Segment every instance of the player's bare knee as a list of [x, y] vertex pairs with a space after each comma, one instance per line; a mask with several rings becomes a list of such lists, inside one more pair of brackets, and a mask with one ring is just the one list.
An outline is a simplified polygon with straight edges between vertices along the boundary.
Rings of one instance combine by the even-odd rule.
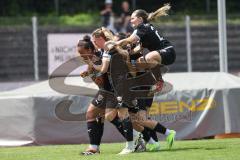
[[145, 123], [144, 122], [146, 121], [146, 117], [142, 115], [139, 115], [137, 119], [136, 118], [136, 123], [139, 125], [144, 126]]
[[105, 120], [109, 121], [110, 122], [114, 119], [116, 115], [114, 113], [110, 112], [106, 113], [105, 114]]
[[96, 116], [90, 111], [89, 110], [86, 114], [86, 121], [92, 121], [96, 119]]

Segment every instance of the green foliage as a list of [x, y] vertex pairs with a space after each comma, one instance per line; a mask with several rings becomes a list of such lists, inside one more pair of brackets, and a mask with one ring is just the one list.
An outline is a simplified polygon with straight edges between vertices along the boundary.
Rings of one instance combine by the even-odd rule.
[[98, 25], [100, 22], [100, 18], [98, 14], [96, 13], [89, 14], [85, 13], [80, 13], [72, 16], [68, 15], [56, 17], [57, 16], [40, 17], [39, 20], [39, 24], [42, 25], [61, 25], [78, 26], [89, 26]]
[[[0, 0], [0, 26], [13, 25], [31, 25], [31, 17], [36, 15], [39, 19], [39, 25], [62, 25], [85, 26], [100, 25], [100, 16], [99, 12], [104, 6], [104, 0], [21, 0]], [[183, 0], [179, 1], [173, 0], [161, 0], [163, 1], [155, 0], [136, 0], [136, 9], [140, 8], [144, 9], [149, 12], [156, 10], [164, 4], [170, 2], [172, 6], [172, 8], [170, 12], [170, 16], [166, 18], [162, 18], [159, 22], [169, 25], [184, 25], [184, 16], [187, 14], [192, 17], [198, 15], [199, 19], [193, 19], [191, 24], [195, 25], [202, 24], [200, 25], [216, 24], [217, 16], [217, 0]], [[228, 23], [239, 24], [240, 5], [239, 0], [231, 0], [226, 2], [227, 15], [235, 14], [239, 16], [236, 18], [228, 18]], [[113, 10], [116, 16], [121, 13], [121, 4], [123, 0], [115, 0], [113, 4]], [[214, 19], [209, 18], [209, 15], [215, 15]], [[132, 9], [133, 5], [131, 0], [129, 0], [131, 8]], [[201, 19], [201, 17], [208, 17], [206, 19]]]
[[[0, 0], [0, 16], [31, 16], [35, 15], [42, 16], [49, 15], [49, 13], [55, 13], [55, 15], [64, 15], [69, 14], [74, 15], [80, 12], [98, 12], [103, 8], [104, 4], [104, 0]], [[175, 14], [179, 14], [179, 13], [195, 15], [200, 14], [213, 14], [217, 12], [217, 0], [157, 0], [135, 0], [136, 4], [135, 8], [141, 8], [146, 10], [150, 12], [151, 11], [155, 10], [161, 6], [165, 3], [171, 3], [172, 7], [172, 12]], [[240, 9], [239, 0], [226, 0], [227, 13], [239, 13]], [[113, 4], [113, 9], [115, 13], [121, 13], [121, 2], [124, 0], [115, 0]], [[131, 7], [133, 7], [132, 0], [128, 0], [130, 3]]]
[[[38, 19], [38, 24], [44, 26], [49, 25], [68, 26], [93, 26], [100, 25], [100, 15], [99, 17], [98, 13], [90, 13], [92, 14], [84, 13], [80, 13], [72, 16], [68, 15], [62, 16], [56, 16], [52, 15], [48, 16], [39, 16]], [[31, 18], [32, 17], [0, 17], [0, 26], [27, 26], [32, 25]]]
[[[101, 23], [99, 14], [95, 12], [96, 13], [80, 13], [75, 15], [55, 16], [54, 14], [47, 16], [39, 16], [38, 19], [38, 24], [41, 26], [53, 25], [58, 26], [81, 26], [85, 27], [92, 26], [101, 26]], [[185, 15], [168, 15], [170, 16], [162, 17], [153, 22], [156, 26], [166, 25], [175, 26], [185, 26]], [[28, 26], [32, 25], [31, 18], [32, 17], [0, 17], [0, 26]], [[190, 16], [191, 20], [191, 25], [217, 25], [218, 22], [217, 15], [208, 15], [202, 16], [204, 15], [200, 16]], [[240, 18], [239, 14], [235, 14], [237, 15], [228, 15], [227, 18], [227, 24], [240, 24]]]
[[20, 26], [27, 26], [32, 25], [31, 18], [32, 17], [0, 17], [0, 26], [17, 26], [15, 25]]

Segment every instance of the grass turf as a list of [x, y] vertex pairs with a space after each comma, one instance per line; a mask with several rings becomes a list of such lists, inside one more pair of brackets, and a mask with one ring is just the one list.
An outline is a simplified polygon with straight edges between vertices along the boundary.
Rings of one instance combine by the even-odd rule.
[[134, 153], [127, 155], [121, 156], [116, 154], [124, 147], [124, 143], [120, 143], [104, 144], [101, 145], [101, 155], [85, 156], [78, 155], [79, 153], [85, 149], [88, 145], [61, 145], [39, 146], [15, 147], [0, 147], [0, 159], [3, 160], [81, 160], [95, 159], [102, 160], [131, 160], [129, 159], [146, 160], [150, 159], [153, 160], [191, 160], [208, 160], [212, 159], [223, 160], [240, 160], [240, 139], [224, 139], [218, 140], [206, 140], [180, 141], [176, 141], [172, 150], [166, 150], [166, 142], [161, 142], [161, 151], [157, 152], [148, 152]]

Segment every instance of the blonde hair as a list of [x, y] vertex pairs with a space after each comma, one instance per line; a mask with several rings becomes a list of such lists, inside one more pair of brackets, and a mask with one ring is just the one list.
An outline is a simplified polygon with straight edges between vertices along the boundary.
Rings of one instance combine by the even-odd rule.
[[154, 20], [154, 19], [159, 17], [168, 15], [168, 11], [169, 11], [171, 7], [169, 3], [167, 4], [166, 4], [162, 7], [157, 10], [156, 11], [149, 14], [147, 20], [150, 21]]
[[107, 41], [115, 39], [114, 38], [114, 36], [112, 32], [106, 28], [104, 27], [103, 27], [96, 29], [92, 34], [92, 36], [97, 37], [101, 37], [105, 39]]
[[144, 10], [141, 9], [137, 10], [136, 10], [132, 13], [135, 14], [136, 17], [141, 17], [143, 19], [143, 23], [146, 23], [151, 21], [159, 17], [168, 15], [168, 13], [167, 13], [170, 9], [171, 7], [169, 3], [165, 4], [164, 5], [164, 6], [153, 12], [149, 13], [148, 13]]

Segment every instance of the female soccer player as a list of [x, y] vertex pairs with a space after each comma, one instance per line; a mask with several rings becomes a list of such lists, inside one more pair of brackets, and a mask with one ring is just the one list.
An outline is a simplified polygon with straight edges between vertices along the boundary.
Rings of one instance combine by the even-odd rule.
[[[105, 103], [104, 98], [105, 94], [104, 90], [109, 90], [110, 86], [109, 81], [108, 83], [107, 75], [101, 74], [103, 75], [98, 75], [98, 72], [88, 65], [88, 69], [80, 74], [83, 78], [91, 75], [92, 80], [97, 84], [100, 89], [92, 101], [92, 102], [89, 106], [86, 115], [86, 117], [88, 132], [90, 143], [89, 147], [87, 148], [85, 152], [82, 152], [83, 155], [92, 155], [98, 153], [100, 153], [100, 148], [99, 148], [102, 136], [103, 135], [104, 121], [102, 117], [105, 113]], [[77, 49], [79, 54], [83, 59], [86, 62], [90, 61], [88, 60], [93, 60], [93, 56], [95, 59], [94, 63], [100, 63], [101, 59], [101, 54], [100, 52], [96, 52], [95, 48], [92, 42], [91, 41], [89, 36], [85, 36], [83, 39], [78, 42]]]
[[[100, 146], [101, 139], [103, 132], [103, 125], [104, 119], [103, 121], [106, 106], [110, 108], [112, 105], [113, 109], [118, 103], [118, 102], [114, 96], [112, 87], [109, 82], [107, 75], [108, 74], [102, 74], [102, 75], [91, 67], [91, 65], [88, 65], [88, 70], [81, 73], [82, 78], [83, 77], [90, 76], [93, 80], [99, 87], [99, 90], [92, 102], [89, 106], [87, 112], [86, 116], [90, 143], [89, 147], [87, 148], [85, 152], [82, 152], [83, 155], [92, 155], [100, 152], [99, 146]], [[102, 52], [96, 52], [96, 51], [93, 44], [90, 40], [90, 37], [85, 37], [84, 39], [79, 41], [78, 46], [78, 51], [80, 55], [86, 63], [89, 63], [89, 61], [94, 61], [93, 63], [97, 65], [97, 64], [101, 64]], [[121, 134], [125, 137], [129, 136], [129, 134], [126, 135], [124, 131], [125, 126], [124, 128], [123, 124], [119, 118], [117, 114], [117, 111], [112, 110], [111, 114], [114, 118], [110, 121], [118, 130]], [[134, 139], [134, 143], [138, 143], [138, 139], [139, 137], [135, 135]], [[137, 146], [133, 149], [138, 150]]]
[[[167, 136], [166, 140], [167, 140], [168, 147], [170, 150], [172, 146], [174, 141], [176, 132], [165, 127], [158, 122], [149, 118], [147, 114], [147, 112], [151, 106], [153, 101], [153, 94], [152, 96], [140, 98], [137, 99], [137, 104], [138, 105], [133, 108], [129, 108], [129, 111], [134, 118], [133, 124], [134, 128], [137, 126], [142, 126], [145, 128], [144, 129], [139, 127], [140, 131], [143, 135], [144, 140], [148, 143], [147, 145], [147, 149], [151, 151], [155, 151], [159, 150], [160, 146], [159, 143], [155, 143], [158, 141], [156, 134], [156, 132], [160, 133]], [[139, 52], [135, 54], [131, 54], [130, 57], [131, 60], [135, 60], [142, 56]], [[138, 90], [150, 90], [150, 86], [143, 86], [138, 88]], [[144, 74], [143, 70], [142, 72], [137, 72], [137, 76]], [[150, 136], [147, 135], [146, 132], [150, 132]]]
[[[115, 108], [118, 102], [117, 102], [116, 98], [113, 93], [113, 89], [108, 79], [107, 73], [103, 74], [102, 74], [97, 71], [90, 65], [88, 65], [88, 70], [81, 73], [82, 78], [83, 77], [90, 76], [94, 82], [98, 85], [99, 89], [98, 93], [96, 95], [89, 106], [87, 111], [86, 116], [88, 131], [90, 142], [90, 144], [86, 151], [82, 152], [83, 155], [91, 155], [95, 154], [100, 153], [100, 144], [103, 133], [104, 118], [106, 106]], [[80, 55], [87, 64], [90, 61], [95, 64], [101, 64], [102, 54], [101, 52], [97, 52], [94, 45], [93, 44], [90, 39], [90, 37], [85, 37], [84, 39], [79, 41], [77, 48]], [[111, 122], [119, 131], [121, 134], [125, 136], [124, 129], [121, 122], [120, 122], [118, 117], [116, 116]], [[114, 116], [115, 115], [117, 114], [113, 112]]]
[[[175, 135], [175, 131], [167, 129], [159, 123], [155, 121], [150, 120], [146, 120], [146, 111], [144, 112], [145, 111], [141, 112], [144, 113], [142, 117], [139, 118], [144, 120], [139, 121], [139, 123], [141, 126], [138, 125], [138, 131], [142, 132], [143, 134], [147, 136], [146, 132], [142, 126], [144, 126], [150, 128], [151, 131], [154, 135], [154, 131], [157, 132], [159, 132], [168, 136], [167, 139], [169, 143], [169, 148], [171, 148]], [[104, 36], [103, 31], [102, 29], [98, 29], [93, 33], [94, 41], [96, 41], [95, 43], [102, 48], [105, 46], [106, 41], [107, 40], [103, 38]], [[99, 69], [98, 67], [99, 71], [100, 71], [104, 73], [105, 72], [108, 70], [110, 58], [108, 58], [112, 56], [111, 53], [109, 57], [109, 55], [106, 55], [105, 60], [104, 58], [103, 63]], [[140, 104], [139, 102], [140, 107], [144, 108], [140, 110], [146, 110], [145, 106], [146, 107], [149, 106], [150, 108], [152, 101], [152, 98], [149, 99], [151, 100], [139, 100]], [[111, 110], [107, 112], [106, 117], [110, 122], [115, 116], [112, 112], [114, 110]], [[153, 144], [150, 150], [157, 150], [159, 149], [159, 145], [155, 143], [153, 140], [151, 144]], [[124, 114], [128, 113], [125, 110]], [[145, 102], [147, 101], [151, 101], [151, 102]], [[148, 142], [149, 140], [150, 139], [146, 140]], [[138, 111], [134, 111], [135, 113]]]
[[[166, 12], [170, 9], [170, 5], [166, 3], [166, 5], [156, 11], [152, 13], [148, 13], [144, 10], [140, 9], [134, 11], [131, 16], [131, 23], [134, 29], [135, 29], [133, 33], [127, 38], [116, 42], [116, 44], [121, 46], [127, 44], [132, 43], [136, 43], [139, 41], [142, 45], [143, 48], [147, 48], [149, 51], [147, 54], [139, 58], [138, 62], [142, 63], [146, 63], [148, 66], [148, 68], [152, 68], [159, 64], [165, 65], [169, 65], [173, 63], [174, 62], [176, 57], [174, 48], [170, 42], [162, 36], [159, 33], [151, 23], [149, 22], [156, 18], [167, 14]], [[157, 92], [161, 90], [163, 82], [162, 79], [158, 79], [160, 80], [156, 83], [154, 90], [154, 92]]]
[[[127, 105], [126, 105], [120, 101], [122, 100], [120, 99], [114, 95], [116, 97], [111, 101], [115, 103], [110, 103], [106, 105], [105, 119], [106, 119], [114, 124], [116, 122], [121, 122], [123, 128], [124, 134], [124, 136], [126, 140], [127, 141], [126, 146], [119, 154], [126, 154], [134, 152], [135, 148], [133, 138], [133, 131], [132, 124], [130, 120]], [[102, 49], [106, 49], [105, 44], [108, 40], [112, 40], [114, 38], [113, 35], [108, 35], [104, 34], [104, 28], [100, 28], [98, 29], [97, 29], [92, 33], [93, 41], [98, 48]], [[109, 65], [111, 58], [111, 56], [116, 53], [114, 52], [109, 51], [105, 51], [103, 55], [102, 61], [102, 65], [98, 66], [93, 64], [93, 67], [102, 73], [107, 73], [109, 70], [111, 66]], [[116, 112], [117, 110], [117, 114], [115, 114]]]

